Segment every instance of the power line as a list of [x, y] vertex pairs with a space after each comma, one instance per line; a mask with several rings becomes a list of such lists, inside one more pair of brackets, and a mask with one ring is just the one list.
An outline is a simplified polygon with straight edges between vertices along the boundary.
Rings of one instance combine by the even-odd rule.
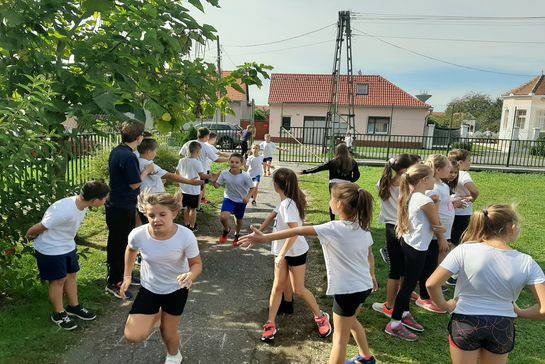
[[280, 43], [295, 39], [309, 35], [320, 31], [328, 28], [336, 24], [337, 23], [332, 23], [330, 24], [325, 26], [311, 31], [293, 36], [286, 38], [274, 41], [269, 42], [252, 44], [242, 45], [224, 45], [224, 47], [239, 48], [255, 47]]
[[464, 15], [460, 16], [456, 15], [431, 15], [429, 14], [425, 15], [421, 14], [417, 15], [413, 14], [403, 14], [373, 13], [351, 12], [351, 16], [354, 18], [370, 20], [432, 20], [455, 21], [465, 21], [469, 20], [474, 21], [500, 21], [504, 22], [513, 21], [538, 21], [545, 20], [545, 16], [468, 16]]
[[276, 53], [285, 51], [290, 50], [304, 48], [316, 45], [333, 42], [336, 40], [334, 39], [330, 39], [332, 40], [327, 40], [313, 43], [305, 44], [297, 46], [292, 47], [282, 48], [265, 51], [254, 52], [232, 55], [235, 56], [243, 56], [250, 55], [263, 54]]
[[226, 55], [229, 60], [233, 66], [234, 67], [236, 68], [237, 66], [230, 56], [227, 51], [226, 51], [224, 46], [220, 46], [220, 48]]
[[381, 42], [389, 45], [396, 48], [401, 49], [413, 54], [432, 60], [453, 66], [470, 70], [488, 73], [505, 75], [514, 76], [526, 77], [530, 77], [533, 75], [525, 74], [518, 74], [491, 70], [470, 66], [460, 64], [434, 57], [406, 48], [380, 38], [355, 28], [352, 28], [355, 30], [366, 35], [375, 39]]
[[508, 44], [545, 44], [545, 41], [526, 41], [504, 40], [476, 39], [449, 38], [420, 37], [416, 36], [392, 36], [388, 35], [366, 34], [356, 34], [354, 35], [369, 36], [378, 37], [382, 38], [401, 39], [425, 40], [440, 41], [464, 42], [473, 43], [485, 43]]

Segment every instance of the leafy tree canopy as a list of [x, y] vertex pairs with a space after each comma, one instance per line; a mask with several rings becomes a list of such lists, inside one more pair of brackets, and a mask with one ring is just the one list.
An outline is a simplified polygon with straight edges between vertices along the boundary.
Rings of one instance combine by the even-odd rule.
[[452, 100], [448, 105], [445, 111], [445, 116], [441, 122], [445, 126], [449, 126], [452, 119], [452, 126], [456, 128], [460, 126], [460, 124], [463, 120], [472, 119], [476, 120], [477, 128], [482, 131], [488, 130], [496, 133], [499, 129], [499, 122], [501, 117], [502, 107], [502, 102], [501, 98], [492, 99], [489, 95], [476, 93], [470, 93], [462, 97]]

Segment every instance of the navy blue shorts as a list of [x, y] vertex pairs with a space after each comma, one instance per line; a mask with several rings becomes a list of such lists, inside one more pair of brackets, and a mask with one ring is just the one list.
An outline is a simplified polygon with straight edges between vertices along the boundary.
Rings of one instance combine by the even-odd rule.
[[36, 251], [35, 252], [40, 278], [46, 281], [52, 281], [65, 278], [67, 274], [79, 272], [80, 268], [78, 261], [78, 256], [76, 253], [76, 249], [68, 253], [60, 255], [46, 255]]
[[263, 158], [263, 162], [272, 162], [273, 158], [274, 157], [265, 157], [267, 158]]
[[242, 202], [235, 202], [231, 200], [228, 198], [224, 198], [221, 209], [221, 212], [227, 211], [234, 215], [237, 219], [242, 219], [244, 216], [245, 210], [246, 208], [246, 204]]

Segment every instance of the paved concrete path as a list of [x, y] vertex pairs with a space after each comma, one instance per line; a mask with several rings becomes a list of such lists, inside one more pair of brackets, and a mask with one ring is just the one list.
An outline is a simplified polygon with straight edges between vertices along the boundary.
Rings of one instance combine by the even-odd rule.
[[[260, 342], [261, 326], [267, 317], [268, 299], [273, 277], [273, 259], [269, 252], [269, 244], [246, 251], [216, 244], [221, 229], [217, 214], [212, 214], [206, 226], [201, 227], [197, 235], [205, 269], [191, 290], [180, 327], [181, 337], [181, 350], [185, 363], [300, 363], [325, 362], [329, 351], [329, 339], [320, 339], [316, 333], [311, 314], [301, 301], [296, 301], [296, 311], [294, 315], [278, 318], [279, 334], [274, 344], [270, 345]], [[130, 308], [130, 302], [116, 303], [112, 305], [110, 313], [101, 317], [85, 331], [82, 342], [69, 351], [62, 360], [67, 363], [163, 363], [166, 350], [159, 332], [154, 332], [148, 340], [141, 344], [127, 344], [123, 338], [123, 327]], [[245, 227], [251, 223], [258, 224], [265, 218], [279, 201], [272, 187], [271, 178], [267, 177], [262, 180], [257, 207], [248, 206]], [[322, 253], [319, 249], [313, 249], [314, 257]], [[317, 279], [316, 286], [323, 286], [323, 279]], [[308, 285], [314, 292], [319, 288]]]

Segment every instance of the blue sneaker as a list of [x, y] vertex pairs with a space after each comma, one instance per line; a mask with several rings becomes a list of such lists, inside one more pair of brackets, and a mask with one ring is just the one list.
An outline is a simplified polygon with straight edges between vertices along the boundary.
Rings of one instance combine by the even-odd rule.
[[348, 360], [344, 363], [347, 364], [376, 364], [376, 360], [373, 355], [370, 358], [366, 359], [360, 355], [359, 354], [350, 360]]

